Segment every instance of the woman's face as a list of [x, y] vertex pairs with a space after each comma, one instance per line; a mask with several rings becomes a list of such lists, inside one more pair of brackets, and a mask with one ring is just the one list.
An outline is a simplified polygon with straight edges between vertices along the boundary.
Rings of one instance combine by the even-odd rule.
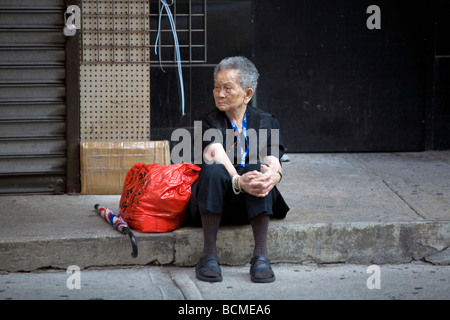
[[219, 71], [216, 77], [213, 92], [216, 106], [219, 110], [227, 112], [228, 111], [233, 111], [246, 106], [250, 100], [253, 94], [253, 90], [249, 88], [245, 90], [242, 88], [239, 82], [240, 76], [240, 71], [233, 69], [226, 69]]

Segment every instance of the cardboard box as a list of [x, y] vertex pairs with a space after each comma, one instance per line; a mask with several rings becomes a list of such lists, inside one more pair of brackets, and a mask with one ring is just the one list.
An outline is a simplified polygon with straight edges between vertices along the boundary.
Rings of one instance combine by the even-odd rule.
[[81, 167], [81, 194], [89, 195], [121, 195], [125, 177], [129, 169], [136, 163], [141, 162], [146, 164], [159, 163], [163, 165], [170, 165], [170, 159], [169, 141], [124, 142], [82, 142], [80, 145]]

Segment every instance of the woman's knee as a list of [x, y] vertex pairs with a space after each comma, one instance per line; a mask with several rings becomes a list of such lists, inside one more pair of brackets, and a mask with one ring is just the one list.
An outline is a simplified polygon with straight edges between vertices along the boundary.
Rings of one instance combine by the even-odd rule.
[[253, 171], [261, 171], [261, 164], [258, 160], [258, 163], [254, 164], [246, 164], [244, 169], [243, 169], [241, 174], [242, 174]]
[[217, 180], [230, 179], [229, 174], [226, 169], [224, 165], [219, 163], [214, 162], [211, 164], [207, 164], [203, 165], [200, 171], [199, 176], [199, 180]]

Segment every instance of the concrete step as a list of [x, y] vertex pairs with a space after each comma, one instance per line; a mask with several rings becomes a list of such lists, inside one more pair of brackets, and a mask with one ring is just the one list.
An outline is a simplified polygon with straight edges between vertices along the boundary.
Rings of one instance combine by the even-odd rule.
[[[279, 187], [291, 209], [284, 220], [273, 220], [269, 228], [268, 243], [271, 262], [308, 263], [358, 263], [363, 264], [402, 263], [414, 260], [422, 260], [440, 264], [450, 264], [450, 152], [427, 152], [423, 153], [361, 154], [289, 154], [290, 162], [284, 164], [283, 182]], [[202, 228], [188, 227], [162, 234], [143, 234], [135, 232], [140, 255], [135, 259], [131, 257], [131, 245], [128, 237], [116, 231], [95, 212], [94, 204], [98, 203], [117, 212], [120, 196], [23, 195], [25, 196], [0, 196], [0, 271], [30, 271], [42, 268], [66, 268], [72, 264], [82, 268], [103, 266], [159, 264], [164, 265], [193, 266], [199, 259], [203, 245]], [[217, 243], [222, 265], [244, 265], [250, 260], [253, 247], [253, 237], [250, 226], [223, 226], [219, 231]]]

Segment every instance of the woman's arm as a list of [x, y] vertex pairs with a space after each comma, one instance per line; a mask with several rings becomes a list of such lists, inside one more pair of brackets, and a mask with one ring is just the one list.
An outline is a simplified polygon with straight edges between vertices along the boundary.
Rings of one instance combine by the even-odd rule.
[[281, 181], [282, 177], [282, 167], [278, 158], [269, 155], [264, 158], [264, 161], [266, 165], [269, 169], [273, 186], [274, 187], [275, 186]]
[[205, 150], [203, 156], [204, 154], [204, 158], [207, 162], [211, 162], [214, 161], [217, 163], [223, 164], [230, 175], [230, 177], [234, 177], [233, 176], [238, 174], [236, 170], [228, 156], [225, 151], [223, 147], [220, 143], [211, 143]]
[[[273, 156], [266, 156], [264, 159], [265, 164], [261, 165], [261, 172], [257, 171], [251, 171], [244, 174], [240, 177], [240, 186], [242, 190], [252, 195], [259, 197], [263, 197], [267, 196], [274, 186], [278, 184], [281, 179], [282, 168], [278, 159]], [[230, 175], [232, 177], [238, 174], [236, 170], [225, 151], [223, 147], [220, 143], [212, 143], [205, 149], [204, 156], [205, 160], [209, 162], [214, 161], [223, 164]]]
[[[221, 144], [219, 143], [212, 143], [205, 149], [204, 154], [204, 159], [208, 162], [214, 161], [217, 163], [223, 164], [230, 175], [231, 179], [238, 174], [236, 170]], [[257, 179], [262, 177], [261, 172], [257, 171], [252, 171], [244, 174], [240, 176], [238, 185], [233, 186], [237, 189], [240, 187], [241, 190], [255, 196], [265, 196], [261, 194], [262, 185], [265, 181], [267, 184], [267, 176], [266, 179], [259, 180]]]

